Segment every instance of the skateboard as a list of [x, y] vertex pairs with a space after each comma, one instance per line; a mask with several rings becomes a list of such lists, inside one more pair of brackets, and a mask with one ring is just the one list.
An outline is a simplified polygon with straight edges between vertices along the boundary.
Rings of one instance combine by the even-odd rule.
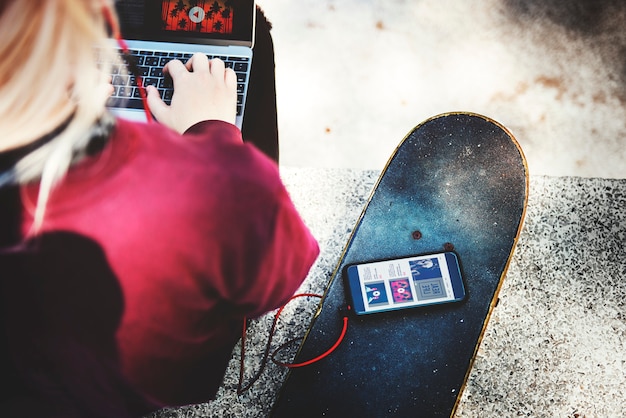
[[[522, 227], [528, 196], [528, 169], [522, 150], [512, 134], [500, 124], [484, 116], [470, 113], [447, 113], [429, 119], [414, 128], [398, 146], [382, 172], [335, 268], [316, 314], [298, 351], [294, 364], [313, 358], [335, 343], [347, 314], [349, 322], [344, 338], [336, 350], [318, 362], [289, 371], [272, 410], [272, 417], [316, 416], [333, 417], [433, 417], [454, 415], [491, 313], [497, 303], [499, 291]], [[344, 267], [354, 263], [452, 250], [459, 257], [466, 293], [462, 302], [359, 316], [345, 312], [350, 300], [344, 278]]]

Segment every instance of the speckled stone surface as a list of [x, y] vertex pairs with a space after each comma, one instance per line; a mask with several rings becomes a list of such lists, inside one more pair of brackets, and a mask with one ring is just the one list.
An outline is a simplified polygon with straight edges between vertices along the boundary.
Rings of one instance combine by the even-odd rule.
[[[567, 177], [531, 177], [529, 201], [525, 224], [507, 276], [500, 293], [500, 301], [492, 315], [456, 415], [460, 417], [496, 417], [521, 416], [544, 417], [626, 417], [626, 407], [622, 393], [626, 383], [626, 251], [626, 181]], [[283, 178], [298, 209], [320, 243], [321, 254], [300, 291], [323, 292], [351, 232], [377, 179], [379, 172], [342, 169], [296, 168], [282, 167]], [[245, 394], [238, 397], [235, 390], [239, 373], [239, 346], [237, 346], [216, 400], [210, 403], [158, 411], [149, 418], [208, 417], [263, 417], [268, 415], [286, 372], [272, 363], [268, 364], [259, 381]], [[314, 299], [301, 299], [285, 308], [273, 346], [305, 333], [318, 302]], [[251, 377], [259, 366], [272, 318], [268, 315], [253, 322], [248, 333], [245, 376]]]

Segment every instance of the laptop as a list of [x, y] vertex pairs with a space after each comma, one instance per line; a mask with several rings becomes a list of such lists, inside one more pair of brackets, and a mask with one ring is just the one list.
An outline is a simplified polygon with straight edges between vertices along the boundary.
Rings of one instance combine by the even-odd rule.
[[[117, 0], [115, 6], [119, 17], [122, 36], [127, 43], [134, 66], [123, 63], [113, 66], [112, 82], [115, 90], [107, 105], [113, 114], [128, 119], [145, 121], [146, 117], [133, 68], [138, 72], [145, 85], [153, 84], [158, 88], [163, 100], [169, 104], [173, 93], [171, 78], [163, 76], [162, 68], [169, 60], [178, 59], [185, 63], [195, 52], [205, 53], [209, 58], [220, 58], [237, 73], [238, 93], [236, 125], [241, 129], [244, 112], [252, 59], [252, 49], [254, 42], [256, 11], [254, 0], [206, 0], [194, 1], [172, 0]], [[122, 69], [126, 64], [127, 70]]]

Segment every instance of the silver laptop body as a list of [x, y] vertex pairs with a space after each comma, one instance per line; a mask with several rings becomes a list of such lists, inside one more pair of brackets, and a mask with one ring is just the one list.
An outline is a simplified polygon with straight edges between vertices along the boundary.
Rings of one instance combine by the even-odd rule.
[[133, 120], [146, 121], [146, 116], [134, 72], [138, 72], [145, 85], [153, 84], [158, 88], [162, 98], [168, 103], [173, 93], [173, 87], [169, 78], [163, 75], [162, 68], [169, 60], [178, 59], [184, 62], [193, 54], [197, 52], [204, 53], [210, 58], [218, 57], [236, 71], [238, 82], [238, 96], [236, 125], [241, 128], [243, 120], [253, 54], [256, 9], [254, 0], [220, 0], [198, 1], [158, 0], [118, 0], [115, 5], [120, 21], [122, 35], [131, 53], [131, 57], [122, 59], [133, 63], [129, 65], [123, 64], [113, 68], [112, 80], [114, 92], [108, 104], [111, 111], [117, 116]]

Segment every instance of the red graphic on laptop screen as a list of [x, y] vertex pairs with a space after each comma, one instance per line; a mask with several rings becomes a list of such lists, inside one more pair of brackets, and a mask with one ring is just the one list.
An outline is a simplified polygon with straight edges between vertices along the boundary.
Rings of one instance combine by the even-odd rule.
[[168, 31], [178, 31], [208, 33], [219, 33], [228, 34], [232, 33], [233, 27], [233, 0], [208, 0], [204, 1], [180, 0], [163, 0], [162, 7], [162, 17], [163, 28]]

